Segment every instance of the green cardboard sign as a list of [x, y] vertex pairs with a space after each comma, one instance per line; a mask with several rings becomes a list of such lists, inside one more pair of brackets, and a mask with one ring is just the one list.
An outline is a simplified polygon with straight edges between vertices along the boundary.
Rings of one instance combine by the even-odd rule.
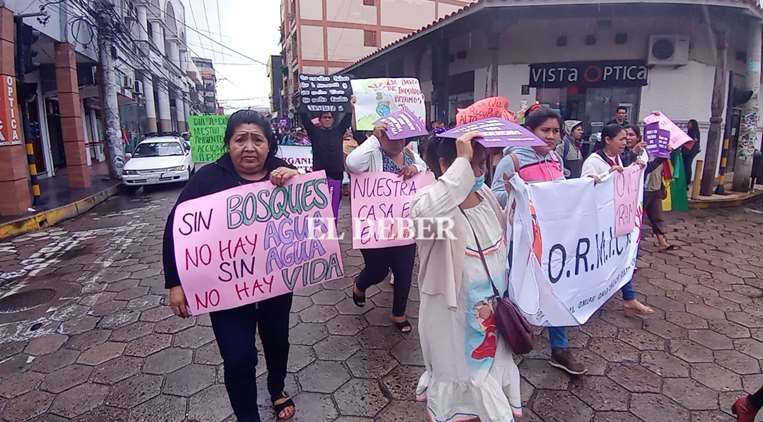
[[224, 134], [227, 126], [228, 116], [222, 115], [191, 115], [188, 119], [191, 146], [192, 158], [195, 163], [207, 163], [215, 161], [224, 154]]

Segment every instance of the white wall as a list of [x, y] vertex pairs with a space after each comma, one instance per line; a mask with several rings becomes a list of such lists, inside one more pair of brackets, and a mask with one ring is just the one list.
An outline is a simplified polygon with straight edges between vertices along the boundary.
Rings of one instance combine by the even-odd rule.
[[324, 56], [323, 35], [323, 27], [315, 26], [302, 25], [301, 30], [301, 39], [300, 46], [302, 55], [302, 59], [309, 60], [323, 60]]
[[[701, 131], [701, 151], [697, 158], [704, 160], [707, 149], [707, 131], [711, 114], [710, 108], [714, 81], [715, 67], [694, 61], [690, 61], [688, 65], [677, 69], [670, 67], [656, 67], [649, 70], [649, 84], [642, 88], [640, 112], [640, 121], [653, 111], [661, 111], [671, 119], [680, 125], [691, 119], [695, 119], [699, 122]], [[725, 102], [727, 88], [724, 90], [723, 98]]]
[[[517, 112], [523, 100], [530, 105], [535, 102], [536, 94], [536, 88], [530, 88], [529, 95], [521, 95], [521, 86], [529, 83], [529, 65], [517, 64], [519, 65], [498, 65], [498, 95], [508, 98], [511, 110]], [[490, 96], [490, 68], [480, 68], [475, 71], [475, 89], [474, 96], [475, 100], [485, 98]]]
[[[349, 22], [363, 24], [376, 24], [376, 6], [364, 6], [361, 0], [327, 0], [327, 20], [332, 21]], [[302, 5], [307, 1], [317, 4], [317, 8], [319, 13], [321, 12], [321, 1], [311, 0], [302, 0]], [[320, 15], [319, 17], [314, 19], [321, 19]]]
[[434, 2], [417, 0], [386, 0], [381, 3], [381, 21], [383, 25], [400, 27], [404, 28], [417, 29], [434, 20], [435, 14], [435, 6]]
[[303, 19], [309, 19], [322, 20], [322, 2], [313, 0], [301, 0], [299, 6], [300, 17]]

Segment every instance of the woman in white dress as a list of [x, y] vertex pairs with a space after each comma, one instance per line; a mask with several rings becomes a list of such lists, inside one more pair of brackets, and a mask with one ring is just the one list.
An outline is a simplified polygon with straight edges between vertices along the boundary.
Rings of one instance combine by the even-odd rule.
[[440, 219], [440, 228], [450, 228], [434, 235], [434, 239], [417, 240], [420, 258], [419, 286], [421, 299], [419, 315], [419, 330], [426, 371], [421, 377], [417, 389], [417, 399], [426, 400], [429, 416], [436, 422], [472, 421], [493, 422], [513, 421], [515, 416], [521, 416], [520, 382], [519, 373], [511, 352], [497, 334], [492, 305], [493, 286], [502, 293], [507, 289], [505, 271], [507, 256], [504, 212], [484, 180], [487, 149], [472, 141], [478, 134], [470, 133], [456, 140], [437, 138], [427, 149], [427, 163], [437, 176], [437, 181], [418, 193], [412, 204], [411, 214], [414, 219]]

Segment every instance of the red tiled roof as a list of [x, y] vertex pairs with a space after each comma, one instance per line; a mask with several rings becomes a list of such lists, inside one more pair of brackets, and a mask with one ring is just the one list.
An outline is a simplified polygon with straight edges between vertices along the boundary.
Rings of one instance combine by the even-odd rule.
[[[507, 0], [478, 0], [440, 18], [425, 26], [408, 34], [401, 38], [380, 48], [356, 61], [351, 65], [343, 70], [356, 66], [360, 63], [391, 49], [399, 44], [427, 31], [432, 28], [461, 15], [485, 3], [493, 1], [507, 2]], [[756, 9], [763, 14], [763, 0], [730, 0], [731, 3], [736, 3]], [[528, 3], [533, 0], [513, 0], [514, 4], [524, 1]], [[679, 4], [684, 2], [675, 2]], [[673, 3], [669, 1], [665, 3]]]

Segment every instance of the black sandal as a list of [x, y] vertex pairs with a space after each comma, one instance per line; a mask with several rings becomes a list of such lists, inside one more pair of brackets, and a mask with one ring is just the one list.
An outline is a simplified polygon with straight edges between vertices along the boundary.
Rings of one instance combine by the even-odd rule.
[[[276, 420], [287, 420], [292, 418], [296, 413], [296, 407], [293, 401], [286, 392], [282, 392], [281, 395], [271, 399], [275, 413]], [[280, 416], [281, 412], [290, 407], [294, 408], [294, 412], [291, 416], [285, 417]], [[282, 403], [278, 404], [274, 402], [284, 398], [288, 399]]]
[[412, 326], [408, 320], [404, 320], [406, 321], [399, 322], [395, 322], [393, 321], [395, 326], [400, 332], [404, 334], [408, 334], [412, 332]]
[[357, 279], [354, 279], [353, 282], [352, 298], [355, 305], [359, 307], [364, 307], [366, 303], [366, 301], [365, 292], [362, 296], [355, 293], [355, 289], [357, 288]]

